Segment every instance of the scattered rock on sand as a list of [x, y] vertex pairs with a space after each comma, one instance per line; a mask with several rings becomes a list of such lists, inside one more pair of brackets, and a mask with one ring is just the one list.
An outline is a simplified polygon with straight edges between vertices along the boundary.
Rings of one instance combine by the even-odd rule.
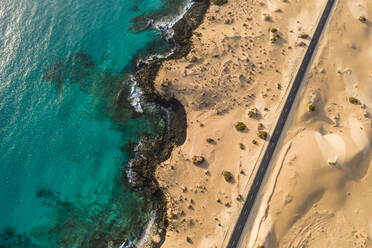
[[192, 160], [193, 164], [198, 165], [200, 165], [204, 163], [205, 162], [205, 158], [202, 156], [193, 156]]
[[251, 118], [258, 118], [259, 116], [259, 112], [257, 108], [253, 108], [248, 111], [248, 116]]
[[210, 0], [210, 2], [216, 5], [221, 6], [227, 3], [229, 1], [225, 0]]
[[329, 165], [335, 166], [337, 163], [337, 157], [335, 157], [331, 159], [327, 159], [329, 160], [327, 161]]
[[264, 125], [262, 123], [258, 123], [258, 125], [257, 129], [259, 130], [263, 130], [264, 129]]
[[307, 45], [305, 42], [301, 41], [300, 42], [296, 42], [295, 46], [296, 45], [298, 47], [306, 47]]

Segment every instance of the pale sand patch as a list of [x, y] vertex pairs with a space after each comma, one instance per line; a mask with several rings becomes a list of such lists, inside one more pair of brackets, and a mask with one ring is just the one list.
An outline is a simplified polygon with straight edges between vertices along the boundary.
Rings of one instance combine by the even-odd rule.
[[365, 152], [369, 149], [370, 145], [370, 143], [367, 135], [364, 129], [364, 127], [362, 123], [353, 115], [351, 115], [348, 120], [349, 122], [349, 127], [350, 135], [352, 139], [357, 146], [360, 150], [361, 151]]
[[369, 17], [368, 14], [368, 8], [366, 0], [349, 0], [347, 1], [348, 5], [348, 8], [352, 14], [355, 19], [357, 19], [361, 16], [363, 16], [367, 18]]
[[354, 72], [350, 69], [346, 69], [343, 73], [343, 75], [345, 86], [345, 90], [348, 95], [351, 96], [358, 98], [358, 93], [359, 93], [358, 89], [359, 81], [357, 77]]
[[323, 136], [323, 135], [318, 132], [315, 132], [314, 135], [320, 150], [323, 156], [323, 158], [329, 165], [338, 166], [342, 166], [344, 163], [346, 151], [345, 144], [342, 138], [337, 134], [328, 134]]

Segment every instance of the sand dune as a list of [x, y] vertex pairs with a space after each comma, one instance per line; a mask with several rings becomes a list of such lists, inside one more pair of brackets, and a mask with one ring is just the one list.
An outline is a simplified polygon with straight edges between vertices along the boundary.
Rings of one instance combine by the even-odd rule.
[[[371, 87], [372, 58], [370, 54], [372, 44], [371, 40], [372, 28], [369, 21], [363, 22], [359, 20], [359, 16], [372, 17], [372, 2], [348, 0], [349, 1], [337, 1], [335, 10], [309, 74], [297, 108], [286, 135], [279, 156], [273, 164], [274, 168], [280, 167], [280, 170], [274, 169], [264, 189], [267, 193], [262, 207], [266, 215], [261, 214], [257, 216], [257, 223], [261, 223], [258, 235], [252, 235], [249, 244], [264, 244], [268, 247], [372, 247], [372, 213], [369, 209], [372, 205], [371, 150], [370, 142], [372, 139], [370, 109], [372, 100]], [[315, 105], [315, 111], [309, 111], [309, 104]]]

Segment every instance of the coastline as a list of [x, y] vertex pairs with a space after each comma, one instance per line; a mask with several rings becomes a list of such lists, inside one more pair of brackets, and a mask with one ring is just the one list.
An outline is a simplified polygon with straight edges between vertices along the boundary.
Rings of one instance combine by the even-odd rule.
[[[235, 224], [234, 220], [239, 213], [246, 188], [250, 186], [250, 179], [255, 172], [254, 166], [266, 141], [257, 136], [260, 130], [270, 131], [275, 123], [282, 100], [286, 95], [293, 75], [309, 41], [300, 37], [302, 33], [311, 33], [317, 12], [321, 6], [321, 1], [309, 3], [305, 1], [272, 3], [272, 1], [247, 1], [233, 0], [221, 5], [211, 5], [201, 25], [193, 32], [191, 53], [187, 56], [166, 60], [158, 71], [155, 81], [155, 87], [162, 96], [176, 99], [184, 106], [187, 116], [187, 130], [185, 142], [173, 150], [170, 158], [162, 163], [156, 168], [156, 177], [167, 199], [168, 205], [167, 209], [168, 229], [163, 247], [220, 247], [228, 236], [229, 228]], [[247, 126], [243, 131], [236, 130], [235, 124], [241, 121]], [[201, 164], [192, 163], [195, 156], [202, 156], [204, 160]], [[223, 171], [231, 172], [233, 179], [225, 181]], [[249, 116], [254, 109], [258, 112], [256, 116]], [[272, 42], [273, 33], [279, 35]]]
[[[160, 247], [165, 239], [166, 229], [168, 224], [167, 215], [167, 201], [154, 175], [156, 167], [162, 162], [168, 159], [174, 147], [182, 145], [186, 137], [186, 113], [180, 102], [173, 98], [168, 99], [160, 95], [154, 87], [154, 80], [163, 62], [170, 59], [186, 57], [189, 52], [191, 47], [190, 40], [193, 31], [200, 25], [209, 6], [209, 0], [195, 0], [192, 5], [188, 6], [181, 18], [177, 17], [175, 22], [171, 27], [174, 32], [172, 36], [168, 41], [174, 43], [176, 49], [168, 56], [153, 56], [145, 62], [138, 61], [135, 69], [136, 71], [133, 78], [134, 84], [132, 87], [139, 87], [142, 104], [155, 104], [161, 107], [165, 111], [167, 116], [166, 121], [166, 132], [150, 140], [143, 139], [141, 144], [138, 148], [137, 155], [135, 159], [131, 161], [130, 169], [132, 180], [131, 187], [135, 190], [141, 189], [147, 197], [153, 201], [156, 214], [152, 226], [147, 226], [142, 235], [150, 235], [147, 237], [141, 237], [141, 240], [145, 240], [141, 247]], [[141, 110], [136, 103], [135, 110]]]

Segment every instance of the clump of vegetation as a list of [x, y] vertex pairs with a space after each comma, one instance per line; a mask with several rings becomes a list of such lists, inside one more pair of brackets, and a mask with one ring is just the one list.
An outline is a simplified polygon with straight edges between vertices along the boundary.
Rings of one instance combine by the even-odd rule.
[[198, 60], [199, 59], [195, 56], [191, 56], [190, 59], [191, 64], [192, 63], [196, 63]]
[[298, 37], [304, 39], [310, 38], [309, 37], [309, 35], [305, 33], [300, 34]]
[[257, 145], [258, 143], [254, 138], [252, 141], [252, 144]]
[[231, 172], [227, 171], [223, 171], [222, 176], [223, 174], [223, 176], [227, 183], [228, 182], [232, 182], [233, 178], [233, 176]]
[[227, 18], [226, 20], [225, 18], [224, 24], [232, 24], [234, 21], [234, 19]]
[[270, 30], [271, 33], [277, 33], [278, 31], [278, 29], [274, 27], [273, 26]]
[[257, 248], [265, 248], [265, 246], [263, 245], [258, 245]]
[[296, 45], [298, 47], [304, 47], [308, 45], [304, 42], [302, 41], [301, 41], [299, 42], [297, 42]]
[[315, 105], [311, 104], [307, 107], [310, 109], [308, 110], [312, 112], [315, 111], [316, 108]]
[[269, 134], [265, 131], [261, 130], [257, 132], [259, 133], [257, 134], [259, 138], [264, 139], [262, 140], [266, 140], [268, 135]]
[[193, 164], [198, 165], [200, 165], [204, 163], [205, 159], [203, 156], [193, 156], [192, 160]]
[[359, 100], [357, 98], [353, 97], [349, 97], [348, 99], [351, 104], [358, 104], [359, 102]]
[[259, 116], [259, 112], [257, 108], [252, 108], [252, 109], [248, 111], [248, 116], [251, 118], [258, 118]]
[[186, 241], [191, 244], [193, 243], [191, 238], [187, 236]]
[[161, 86], [167, 88], [165, 87], [169, 87], [171, 84], [171, 82], [167, 80], [166, 80], [162, 82]]
[[239, 122], [235, 124], [235, 125], [236, 130], [243, 132], [244, 131], [248, 128], [246, 126], [243, 122]]
[[245, 150], [245, 145], [241, 143], [240, 144], [240, 148], [241, 150]]
[[263, 14], [263, 16], [262, 17], [264, 21], [271, 21], [271, 16], [268, 14]]
[[367, 21], [367, 18], [363, 16], [360, 16], [359, 19], [359, 21], [364, 23], [365, 22]]
[[214, 144], [216, 143], [214, 139], [210, 138], [208, 138], [206, 139], [207, 143]]
[[277, 33], [272, 33], [270, 40], [271, 43], [275, 43], [280, 37], [281, 36]]
[[216, 5], [221, 6], [227, 3], [229, 1], [227, 0], [210, 0], [210, 2]]
[[258, 125], [257, 129], [259, 130], [263, 130], [264, 129], [264, 125], [262, 123], [258, 123]]

